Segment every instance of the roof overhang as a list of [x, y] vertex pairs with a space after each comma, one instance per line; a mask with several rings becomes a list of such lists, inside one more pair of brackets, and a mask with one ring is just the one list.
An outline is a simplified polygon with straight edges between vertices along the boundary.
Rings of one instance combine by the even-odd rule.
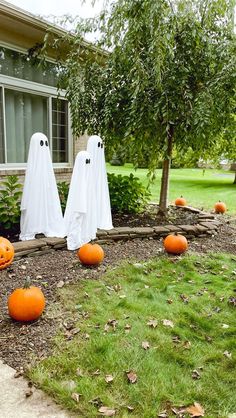
[[[47, 29], [54, 35], [59, 37], [66, 35], [67, 31], [45, 20], [17, 7], [14, 5], [3, 0], [0, 0], [0, 42], [13, 45], [27, 50], [34, 47], [36, 44], [40, 44], [43, 42]], [[104, 56], [108, 55], [106, 52], [97, 48], [91, 43], [83, 40], [81, 43], [83, 47], [88, 49], [93, 53], [98, 53]], [[54, 56], [52, 50], [50, 55]]]

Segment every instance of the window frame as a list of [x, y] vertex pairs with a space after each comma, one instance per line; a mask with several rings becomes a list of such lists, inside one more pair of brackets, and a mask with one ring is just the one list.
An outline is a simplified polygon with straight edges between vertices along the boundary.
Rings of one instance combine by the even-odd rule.
[[[60, 90], [58, 93], [58, 89], [54, 87], [27, 80], [22, 79], [0, 74], [0, 88], [2, 88], [3, 121], [4, 139], [4, 153], [5, 161], [7, 161], [6, 121], [5, 104], [5, 89], [11, 89], [31, 94], [47, 97], [48, 101], [48, 128], [49, 136], [48, 138], [50, 146], [50, 152], [52, 156], [52, 98], [57, 98], [61, 100], [66, 100], [65, 95], [66, 94], [65, 90]], [[68, 162], [62, 163], [53, 163], [53, 168], [59, 168], [72, 167], [73, 157], [73, 141], [71, 125], [70, 109], [69, 102], [68, 104]], [[28, 163], [6, 163], [0, 163], [0, 169], [8, 170], [25, 169]], [[18, 52], [27, 53], [27, 51], [7, 45], [2, 42], [0, 46], [3, 46]], [[49, 59], [48, 62], [56, 62]]]

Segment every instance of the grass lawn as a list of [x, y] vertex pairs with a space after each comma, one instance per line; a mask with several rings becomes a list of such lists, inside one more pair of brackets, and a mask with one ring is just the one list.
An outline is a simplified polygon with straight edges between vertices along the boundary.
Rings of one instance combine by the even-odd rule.
[[[236, 214], [236, 185], [233, 184], [234, 174], [223, 170], [206, 170], [203, 176], [203, 169], [172, 169], [170, 175], [170, 202], [174, 203], [175, 198], [183, 195], [186, 199], [189, 205], [206, 209], [212, 209], [216, 201], [220, 200], [225, 202], [228, 208], [228, 214]], [[126, 175], [133, 172], [146, 186], [148, 182], [146, 169], [142, 169], [134, 170], [131, 164], [119, 167], [107, 164], [107, 170], [112, 173]], [[153, 201], [158, 201], [159, 197], [161, 177], [161, 170], [157, 170], [157, 176], [151, 188], [152, 198]]]
[[[76, 321], [77, 333], [68, 339], [68, 330], [65, 337], [65, 329], [57, 336], [53, 355], [35, 366], [30, 377], [45, 390], [52, 395], [64, 406], [76, 412], [76, 416], [90, 418], [100, 416], [99, 409], [102, 405], [114, 409], [116, 417], [155, 418], [165, 409], [168, 417], [176, 416], [170, 409], [193, 405], [196, 401], [205, 409], [205, 418], [225, 418], [230, 413], [236, 412], [236, 388], [235, 309], [227, 300], [234, 294], [236, 273], [235, 268], [236, 257], [229, 255], [216, 255], [200, 256], [187, 254], [182, 257], [175, 258], [164, 255], [145, 263], [126, 263], [115, 269], [111, 270], [99, 280], [83, 280], [77, 285], [66, 286], [59, 290], [63, 304], [64, 320], [71, 318]], [[51, 309], [51, 315], [60, 315], [55, 305]], [[138, 380], [134, 383], [130, 383], [126, 372], [131, 372], [130, 379]], [[185, 417], [191, 416], [186, 412]]]

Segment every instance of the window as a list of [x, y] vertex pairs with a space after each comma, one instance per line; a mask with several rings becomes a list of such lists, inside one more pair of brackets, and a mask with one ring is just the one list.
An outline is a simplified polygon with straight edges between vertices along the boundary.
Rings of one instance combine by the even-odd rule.
[[42, 132], [48, 136], [48, 99], [39, 95], [35, 95], [23, 92], [16, 91], [8, 89], [5, 89], [5, 108], [6, 130], [7, 158], [7, 163], [23, 163], [27, 161], [28, 151], [30, 139], [33, 133], [38, 132]]
[[24, 54], [4, 47], [0, 47], [0, 74], [31, 81], [47, 85], [56, 87], [58, 82], [58, 78], [60, 73], [59, 68], [53, 63], [46, 61], [42, 64], [38, 59], [30, 59], [27, 54]]
[[0, 164], [22, 165], [27, 162], [30, 139], [33, 133], [38, 132], [43, 132], [49, 140], [53, 163], [64, 164], [69, 163], [69, 121], [68, 102], [62, 98], [57, 97], [57, 90], [56, 86], [59, 72], [55, 64], [47, 62], [43, 67], [36, 65], [27, 59], [27, 54], [20, 53], [0, 46]]
[[68, 161], [68, 149], [67, 145], [68, 141], [68, 104], [65, 100], [61, 100], [54, 98], [52, 100], [52, 149], [53, 161], [58, 163]]

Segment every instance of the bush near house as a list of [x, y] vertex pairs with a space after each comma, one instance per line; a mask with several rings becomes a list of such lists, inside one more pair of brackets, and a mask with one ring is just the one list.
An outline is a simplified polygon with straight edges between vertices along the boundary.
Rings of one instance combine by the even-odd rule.
[[22, 193], [22, 186], [19, 182], [19, 178], [15, 175], [6, 176], [6, 180], [0, 183], [0, 231], [5, 230], [13, 230], [17, 232], [19, 228], [20, 216], [20, 201]]

